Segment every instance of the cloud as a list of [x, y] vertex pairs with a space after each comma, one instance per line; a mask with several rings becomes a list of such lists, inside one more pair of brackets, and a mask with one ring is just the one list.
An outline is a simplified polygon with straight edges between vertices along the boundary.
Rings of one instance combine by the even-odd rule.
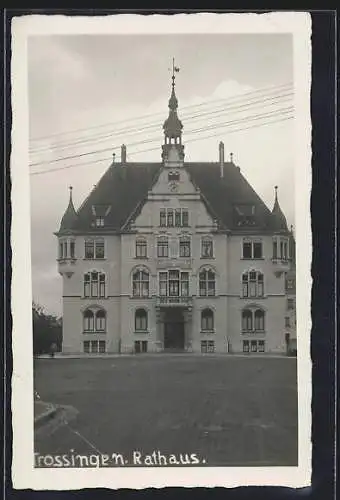
[[[179, 115], [183, 122], [186, 161], [217, 161], [219, 140], [225, 141], [226, 156], [231, 151], [242, 172], [271, 209], [274, 195], [274, 185], [279, 185], [279, 200], [290, 224], [295, 219], [292, 203], [294, 160], [292, 121], [235, 132], [231, 130], [256, 123], [245, 120], [241, 124], [208, 131], [209, 125], [245, 118], [249, 115], [264, 112], [259, 105], [237, 113], [228, 106], [228, 101], [217, 103], [218, 99], [229, 99], [261, 87], [289, 82], [291, 53], [284, 49], [284, 39], [236, 39], [222, 42], [220, 37], [178, 37], [66, 37], [32, 37], [29, 42], [29, 85], [30, 137], [49, 136], [46, 140], [32, 142], [31, 163], [38, 163], [30, 168], [32, 173], [58, 167], [66, 169], [31, 178], [32, 262], [34, 296], [53, 311], [61, 309], [61, 278], [58, 274], [56, 260], [57, 240], [53, 233], [58, 227], [69, 198], [68, 186], [72, 184], [75, 206], [79, 206], [110, 164], [113, 150], [124, 142], [127, 146], [128, 159], [132, 161], [159, 161], [163, 138], [162, 125], [167, 115], [170, 90], [170, 74], [167, 69], [174, 53], [182, 69], [177, 77], [177, 94], [179, 101]], [[207, 117], [193, 121], [194, 109], [186, 107], [209, 102], [222, 112], [212, 120]], [[61, 141], [84, 140], [82, 144], [61, 148]], [[46, 164], [39, 163], [85, 153], [87, 155]], [[158, 138], [155, 142], [136, 145], [131, 144], [149, 138]], [[123, 121], [142, 115], [152, 115], [142, 121]], [[127, 134], [130, 127], [141, 127], [142, 133]], [[190, 129], [203, 128], [202, 133], [190, 134]], [[158, 125], [152, 130], [143, 128], [152, 122]], [[126, 127], [125, 133], [117, 136], [117, 130]], [[111, 132], [103, 141], [99, 134]], [[64, 133], [80, 128], [86, 129], [69, 134]], [[133, 153], [151, 148], [157, 149], [137, 154]], [[94, 162], [100, 158], [107, 158], [104, 162]], [[104, 123], [112, 125], [105, 127], [97, 127]]]

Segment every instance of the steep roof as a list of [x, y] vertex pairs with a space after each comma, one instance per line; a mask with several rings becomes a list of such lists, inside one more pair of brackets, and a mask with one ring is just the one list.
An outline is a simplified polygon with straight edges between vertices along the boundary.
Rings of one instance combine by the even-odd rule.
[[72, 197], [72, 187], [70, 187], [70, 194], [69, 203], [67, 208], [61, 220], [59, 232], [66, 232], [72, 229], [74, 226], [76, 222], [77, 218], [77, 214], [74, 207]]
[[280, 206], [278, 199], [277, 191], [278, 187], [276, 185], [275, 187], [275, 200], [272, 212], [272, 215], [275, 220], [275, 226], [280, 230], [284, 231], [288, 231], [288, 228], [286, 218]]
[[[78, 210], [76, 217], [67, 220], [69, 228], [76, 232], [89, 231], [120, 231], [127, 222], [129, 218], [140, 211], [149, 191], [157, 179], [163, 165], [162, 163], [129, 163], [124, 164], [120, 163], [113, 163], [105, 173]], [[237, 231], [251, 230], [274, 231], [282, 230], [281, 224], [264, 203], [241, 173], [239, 168], [232, 163], [224, 163], [224, 175], [221, 179], [219, 163], [191, 163], [183, 164], [190, 176], [192, 182], [201, 191], [202, 199], [213, 218], [217, 220], [219, 228]], [[250, 215], [246, 224], [240, 223], [239, 215], [234, 209], [240, 206], [246, 206], [255, 207], [254, 214]], [[105, 228], [95, 227], [93, 207], [97, 207], [96, 214], [102, 216], [105, 211]]]

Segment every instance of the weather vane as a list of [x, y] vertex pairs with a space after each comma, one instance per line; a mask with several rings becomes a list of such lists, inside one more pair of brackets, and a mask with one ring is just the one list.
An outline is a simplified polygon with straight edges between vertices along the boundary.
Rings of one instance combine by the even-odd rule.
[[179, 67], [175, 65], [175, 58], [173, 58], [172, 61], [172, 69], [168, 68], [170, 72], [171, 70], [172, 72], [172, 84], [174, 88], [175, 82], [175, 73], [180, 71], [180, 69]]

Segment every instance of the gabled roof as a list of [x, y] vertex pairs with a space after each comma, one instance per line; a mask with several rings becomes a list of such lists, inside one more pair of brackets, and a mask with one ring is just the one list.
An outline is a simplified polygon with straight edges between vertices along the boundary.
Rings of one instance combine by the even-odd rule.
[[117, 163], [113, 163], [105, 173], [79, 209], [77, 220], [74, 226], [74, 230], [79, 231], [93, 229], [94, 219], [92, 206], [110, 206], [110, 210], [105, 219], [105, 230], [107, 229], [119, 231], [132, 213], [141, 201], [146, 198], [149, 189], [152, 184], [155, 177], [160, 170], [161, 163], [131, 163], [125, 164]]
[[[139, 213], [163, 166], [162, 163], [129, 163], [124, 164], [120, 163], [112, 164], [80, 207], [75, 217], [68, 219], [68, 228], [78, 233], [92, 231], [100, 232], [107, 231], [121, 231], [129, 220]], [[217, 222], [220, 229], [236, 231], [254, 230], [269, 232], [282, 231], [281, 222], [268, 208], [243, 176], [238, 167], [231, 163], [224, 163], [224, 175], [221, 179], [219, 163], [191, 163], [184, 164], [193, 183], [200, 191], [202, 199], [211, 215]], [[93, 207], [104, 207], [111, 207], [105, 218], [105, 226], [96, 228]], [[255, 208], [254, 213], [250, 218], [250, 225], [241, 223], [236, 208], [239, 206], [250, 206]]]

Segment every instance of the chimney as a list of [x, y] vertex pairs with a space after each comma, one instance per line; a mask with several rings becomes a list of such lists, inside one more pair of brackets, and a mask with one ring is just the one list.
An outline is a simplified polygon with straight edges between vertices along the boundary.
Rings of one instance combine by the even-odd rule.
[[121, 146], [121, 163], [124, 164], [126, 163], [126, 147], [123, 143]]
[[220, 171], [220, 177], [223, 178], [224, 176], [224, 143], [221, 141], [219, 144], [219, 153]]

